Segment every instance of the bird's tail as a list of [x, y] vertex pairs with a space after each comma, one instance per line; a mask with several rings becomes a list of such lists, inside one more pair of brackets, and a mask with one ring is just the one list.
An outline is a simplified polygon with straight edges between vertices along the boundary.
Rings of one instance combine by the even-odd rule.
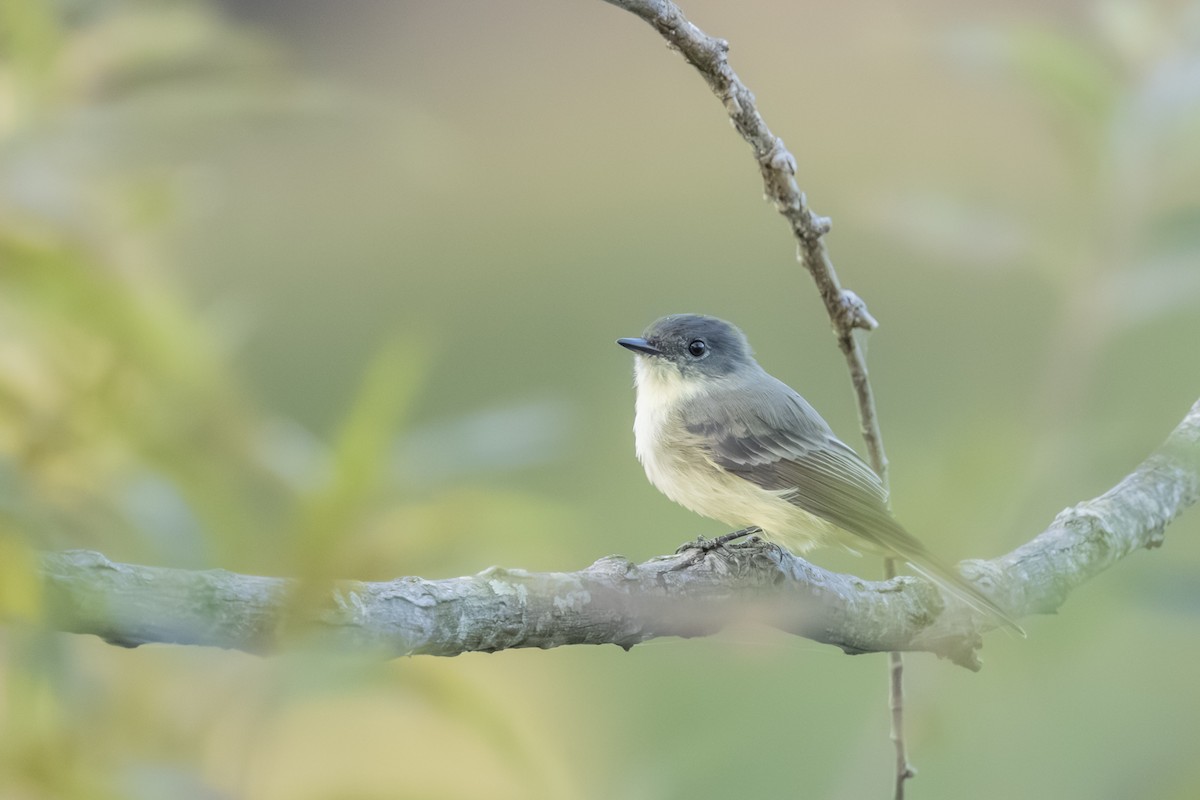
[[981, 613], [1024, 638], [1027, 634], [1012, 617], [956, 571], [935, 557], [923, 548], [917, 551], [899, 554], [917, 573], [934, 582]]
[[860, 534], [884, 551], [904, 560], [918, 573], [934, 582], [988, 618], [1024, 637], [1025, 633], [1012, 617], [954, 569], [941, 561], [887, 512], [882, 510], [868, 522], [858, 526], [858, 530], [870, 532]]

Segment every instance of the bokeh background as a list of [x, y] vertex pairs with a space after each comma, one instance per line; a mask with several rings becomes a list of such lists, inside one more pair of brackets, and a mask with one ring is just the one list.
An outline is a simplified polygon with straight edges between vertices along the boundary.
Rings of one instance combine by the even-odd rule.
[[[610, 552], [643, 559], [722, 528], [670, 504], [647, 484], [633, 455], [631, 357], [612, 344], [664, 313], [700, 310], [739, 322], [767, 368], [799, 389], [857, 446], [851, 388], [822, 310], [782, 222], [764, 202], [755, 164], [703, 83], [644, 23], [602, 2], [158, 2], [3, 0], [0, 24], [0, 796], [7, 798], [858, 798], [891, 796], [885, 659], [853, 656], [768, 630], [742, 629], [704, 640], [375, 662], [303, 649], [267, 659], [213, 649], [159, 646], [128, 650], [40, 629], [35, 551], [82, 547], [142, 563], [368, 579], [469, 574], [494, 564], [538, 570], [577, 569]], [[732, 61], [793, 153], [814, 210], [832, 217], [834, 263], [882, 324], [869, 343], [897, 514], [946, 558], [997, 556], [1033, 536], [1062, 508], [1107, 489], [1161, 441], [1200, 393], [1200, 4], [1175, 2], [820, 4], [692, 0], [684, 8], [701, 27], [732, 42]], [[1163, 550], [1137, 554], [1073, 594], [1057, 616], [1027, 620], [1028, 641], [991, 635], [979, 675], [921, 655], [907, 660], [913, 797], [1193, 798], [1199, 795], [1200, 512], [1171, 525]], [[818, 564], [875, 577], [878, 563], [818, 552]]]

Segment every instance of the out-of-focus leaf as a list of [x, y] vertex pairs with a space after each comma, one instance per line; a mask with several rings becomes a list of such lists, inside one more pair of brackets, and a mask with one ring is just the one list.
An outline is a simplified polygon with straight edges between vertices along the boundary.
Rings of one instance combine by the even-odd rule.
[[520, 404], [489, 408], [456, 419], [433, 424], [407, 432], [396, 444], [394, 460], [402, 484], [412, 486], [432, 485], [484, 472], [512, 470], [547, 462], [561, 455], [571, 428], [571, 407], [564, 398], [537, 398]]
[[18, 72], [22, 80], [28, 82], [31, 88], [40, 88], [44, 86], [57, 51], [62, 41], [54, 3], [43, 0], [5, 0], [0, 6], [0, 59]]
[[[254, 552], [248, 543], [270, 543], [256, 509], [268, 509], [273, 479], [257, 467], [258, 461], [250, 443], [251, 416], [214, 342], [161, 278], [141, 274], [136, 281], [115, 273], [80, 248], [52, 246], [32, 237], [0, 234], [0, 279], [10, 291], [0, 302], [17, 303], [26, 327], [14, 347], [30, 351], [36, 381], [24, 380], [41, 393], [35, 397], [10, 380], [8, 392], [13, 412], [24, 416], [26, 437], [14, 455], [28, 462], [36, 456], [45, 466], [67, 455], [100, 461], [93, 475], [112, 485], [75, 486], [85, 494], [119, 494], [121, 468], [142, 458], [176, 482], [179, 491], [213, 537], [216, 552], [227, 564], [234, 552]], [[43, 478], [70, 476], [42, 469]], [[257, 481], [259, 493], [247, 491]]]
[[1018, 29], [1010, 35], [1008, 52], [1013, 70], [1045, 103], [1048, 108], [1067, 115], [1080, 133], [1102, 127], [1116, 99], [1120, 87], [1116, 70], [1092, 46], [1077, 38], [1059, 33], [1044, 27]]
[[1160, 6], [1133, 0], [1102, 0], [1093, 6], [1093, 15], [1098, 33], [1121, 58], [1127, 64], [1138, 65], [1157, 57], [1170, 46], [1169, 40], [1171, 32], [1168, 27], [1173, 24]]
[[1176, 258], [1158, 259], [1115, 273], [1106, 279], [1103, 288], [1104, 303], [1113, 310], [1114, 320], [1126, 326], [1138, 325], [1187, 307], [1195, 307], [1200, 300], [1200, 248], [1191, 253]]
[[1060, 33], [1046, 27], [1020, 27], [1003, 32], [970, 30], [957, 32], [947, 40], [947, 51], [957, 64], [997, 71], [1009, 76], [1035, 96], [1047, 111], [1049, 119], [1054, 122], [1069, 157], [1073, 159], [1078, 177], [1089, 181], [1094, 179], [1099, 156], [1103, 149], [1105, 126], [1121, 91], [1119, 71], [1087, 40]]
[[[1159, 216], [1149, 225], [1145, 235], [1146, 246], [1153, 249], [1154, 254], [1169, 257], [1177, 255], [1183, 257], [1194, 254], [1200, 259], [1200, 204], [1177, 208]], [[1200, 196], [1194, 199], [1200, 202]]]
[[1073, 136], [1091, 136], [1107, 117], [1120, 91], [1119, 73], [1094, 46], [1082, 38], [1066, 35], [1045, 27], [1025, 26], [1002, 31], [970, 29], [954, 31], [946, 41], [946, 53], [959, 66], [1006, 74], [1034, 93], [1051, 113], [1061, 116], [1071, 124]]
[[33, 621], [39, 618], [41, 607], [41, 589], [39, 577], [39, 562], [36, 553], [19, 536], [15, 535], [4, 526], [0, 526], [0, 618], [8, 622], [14, 620]]
[[1028, 253], [1030, 234], [1026, 226], [1002, 208], [988, 208], [929, 189], [911, 189], [904, 191], [898, 190], [879, 196], [873, 205], [874, 215], [881, 229], [928, 259], [930, 264], [955, 269], [973, 269], [983, 271], [1003, 271], [1017, 266]]
[[413, 670], [402, 664], [395, 668], [404, 671], [409, 684], [416, 687], [445, 714], [463, 719], [471, 729], [485, 737], [490, 745], [504, 757], [504, 762], [519, 772], [532, 797], [564, 798], [577, 795], [558, 764], [553, 742], [540, 740], [532, 729], [520, 723], [522, 716], [490, 692], [472, 685], [457, 676], [447, 676], [441, 671], [429, 669]]
[[307, 573], [318, 567], [322, 573], [331, 567], [330, 557], [337, 548], [338, 539], [351, 534], [377, 491], [384, 484], [390, 461], [391, 445], [398, 424], [408, 409], [424, 371], [425, 351], [409, 340], [397, 339], [379, 350], [368, 367], [352, 406], [341, 425], [333, 445], [328, 483], [303, 499], [298, 509], [300, 557], [308, 564]]
[[556, 565], [571, 554], [573, 542], [560, 532], [578, 530], [577, 518], [565, 507], [531, 494], [459, 487], [439, 492], [427, 501], [396, 503], [373, 516], [353, 542], [346, 544], [347, 560], [353, 563], [351, 574], [360, 579], [385, 580], [400, 574], [444, 574], [448, 564], [458, 571], [495, 563]]
[[135, 765], [125, 770], [122, 776], [121, 786], [123, 795], [130, 800], [160, 800], [168, 797], [174, 800], [233, 800], [234, 795], [227, 792], [220, 791], [206, 783], [193, 771], [154, 762], [148, 762]]
[[330, 459], [327, 447], [310, 432], [292, 420], [282, 419], [265, 419], [257, 430], [255, 446], [262, 463], [283, 480], [296, 494], [313, 494], [330, 482]]
[[174, 564], [203, 567], [213, 563], [207, 539], [196, 514], [174, 483], [157, 473], [146, 471], [132, 475], [125, 483], [119, 496], [122, 508], [130, 519], [143, 530], [146, 539], [155, 544], [162, 560]]
[[1173, 194], [1182, 194], [1191, 202], [1195, 201], [1194, 188], [1200, 180], [1200, 157], [1194, 143], [1200, 140], [1200, 48], [1178, 50], [1172, 57], [1158, 59], [1130, 89], [1115, 108], [1110, 125], [1110, 154], [1114, 170], [1122, 182], [1114, 190], [1127, 195], [1128, 200], [1147, 203], [1161, 203]]

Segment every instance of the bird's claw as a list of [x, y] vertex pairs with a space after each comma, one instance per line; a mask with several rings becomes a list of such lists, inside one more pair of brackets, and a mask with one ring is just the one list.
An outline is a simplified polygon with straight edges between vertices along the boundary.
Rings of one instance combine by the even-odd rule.
[[678, 555], [689, 551], [698, 550], [706, 553], [720, 546], [716, 543], [716, 539], [708, 539], [702, 536], [699, 536], [693, 541], [686, 542], [678, 547], [674, 552]]
[[685, 570], [699, 562], [709, 553], [719, 549], [731, 542], [754, 534], [761, 533], [761, 529], [756, 526], [752, 526], [709, 539], [699, 535], [695, 541], [688, 542], [678, 547], [675, 553], [681, 555], [690, 551], [691, 555], [687, 558], [681, 560], [663, 572], [671, 572]]

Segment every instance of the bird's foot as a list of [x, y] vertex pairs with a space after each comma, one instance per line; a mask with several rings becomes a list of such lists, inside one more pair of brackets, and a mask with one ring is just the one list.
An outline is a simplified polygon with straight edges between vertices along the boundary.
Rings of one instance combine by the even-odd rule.
[[700, 536], [693, 542], [686, 543], [677, 548], [676, 554], [691, 552], [691, 555], [672, 566], [666, 572], [680, 571], [691, 567], [703, 559], [708, 553], [721, 548], [733, 541], [762, 532], [760, 527], [752, 526], [709, 539]]
[[676, 554], [681, 554], [688, 551], [697, 550], [703, 554], [720, 548], [730, 542], [755, 534], [761, 533], [761, 527], [753, 526], [728, 533], [709, 539], [699, 536], [695, 541], [686, 543], [677, 548]]

